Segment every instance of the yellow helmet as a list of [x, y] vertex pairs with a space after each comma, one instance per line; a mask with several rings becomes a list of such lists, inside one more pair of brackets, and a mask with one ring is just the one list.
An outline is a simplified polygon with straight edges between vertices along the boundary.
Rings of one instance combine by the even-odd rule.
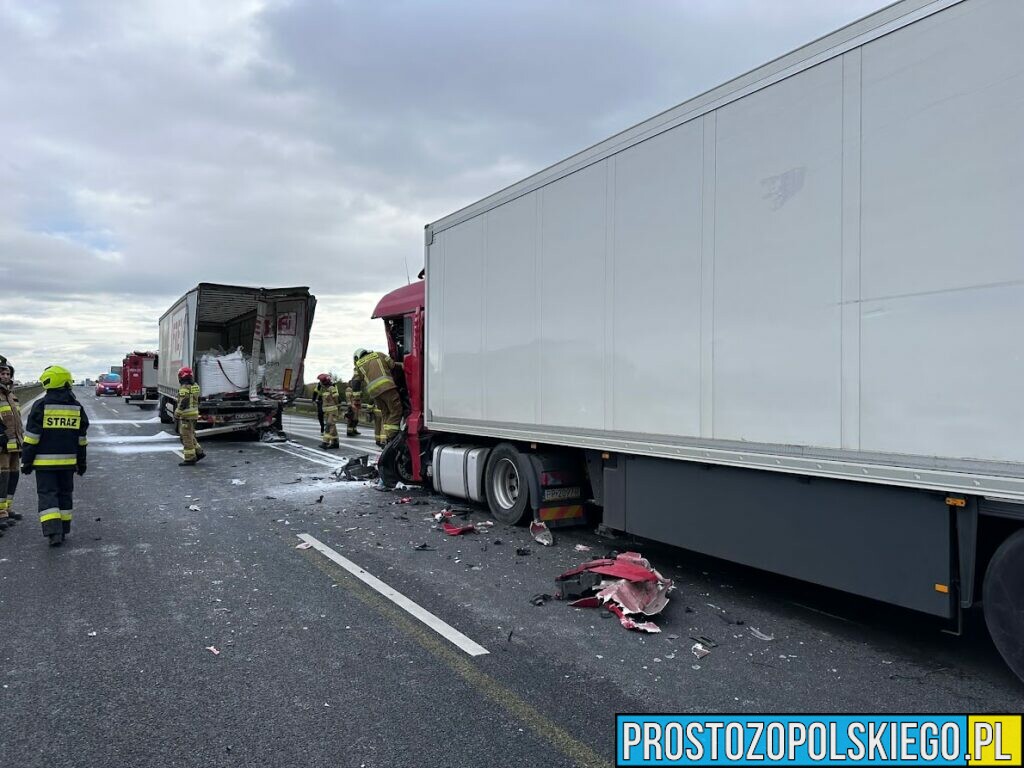
[[61, 366], [49, 366], [44, 370], [39, 379], [45, 389], [49, 390], [54, 389], [59, 389], [72, 385], [73, 381], [72, 374], [65, 368]]

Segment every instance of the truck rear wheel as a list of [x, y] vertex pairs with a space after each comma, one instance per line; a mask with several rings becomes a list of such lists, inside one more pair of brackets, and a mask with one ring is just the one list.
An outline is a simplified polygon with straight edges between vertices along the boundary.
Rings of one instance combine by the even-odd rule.
[[529, 510], [529, 474], [532, 470], [525, 455], [510, 444], [500, 444], [491, 451], [485, 470], [485, 488], [488, 505], [492, 514], [498, 521], [510, 525], [520, 524], [526, 517]]
[[1024, 680], [1024, 591], [1021, 587], [1024, 582], [1024, 528], [1009, 536], [998, 548], [990, 561], [986, 571], [983, 587], [983, 600], [985, 620], [994, 643], [1007, 664], [1018, 677]]
[[170, 402], [166, 397], [161, 397], [159, 404], [159, 414], [160, 422], [164, 424], [169, 424], [174, 422], [174, 418], [169, 412], [169, 406]]

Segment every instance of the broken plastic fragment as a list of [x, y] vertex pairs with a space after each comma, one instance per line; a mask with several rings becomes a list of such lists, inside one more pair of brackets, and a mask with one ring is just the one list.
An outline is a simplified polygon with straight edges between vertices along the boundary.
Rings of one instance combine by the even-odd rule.
[[188, 511], [192, 511], [196, 512], [201, 511], [201, 508], [197, 505], [193, 504], [188, 507]]
[[702, 644], [698, 642], [691, 647], [691, 651], [698, 660], [703, 658], [712, 652]]
[[591, 551], [591, 547], [583, 544], [577, 544], [574, 548], [575, 551], [583, 552], [587, 552]]
[[235, 478], [231, 480], [231, 484], [237, 486], [241, 486], [246, 484], [246, 481], [242, 479]]
[[476, 527], [472, 524], [458, 525], [448, 522], [444, 522], [442, 526], [445, 533], [450, 536], [454, 536], [463, 535], [469, 533], [476, 533], [477, 531]]
[[534, 540], [545, 546], [552, 546], [554, 543], [553, 537], [545, 522], [535, 520], [530, 523], [530, 533]]
[[661, 633], [660, 628], [652, 622], [638, 622], [627, 616], [623, 612], [621, 608], [613, 603], [610, 603], [605, 606], [609, 611], [617, 616], [622, 626], [628, 629], [652, 633]]
[[303, 542], [295, 546], [296, 549], [303, 550], [311, 548], [314, 545], [310, 542]]
[[218, 656], [220, 655], [220, 651], [214, 646], [209, 646], [204, 649], [210, 651], [213, 655]]
[[766, 641], [772, 641], [775, 639], [774, 636], [766, 634], [753, 627], [748, 627], [752, 635], [757, 638]]

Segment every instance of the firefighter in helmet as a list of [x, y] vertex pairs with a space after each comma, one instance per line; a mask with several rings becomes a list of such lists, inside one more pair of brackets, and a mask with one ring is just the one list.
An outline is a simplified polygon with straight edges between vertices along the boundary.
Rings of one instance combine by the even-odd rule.
[[383, 446], [399, 433], [403, 410], [400, 396], [392, 372], [396, 367], [400, 368], [402, 364], [394, 361], [387, 354], [360, 349], [354, 353], [354, 371], [350, 386], [353, 391], [354, 409], [358, 413], [363, 395], [370, 399], [375, 407], [380, 410], [382, 424], [376, 437], [378, 445]]
[[177, 402], [174, 414], [179, 423], [179, 433], [183, 450], [183, 460], [178, 466], [192, 466], [205, 457], [205, 452], [196, 439], [196, 426], [199, 416], [200, 386], [195, 383], [192, 368], [185, 366], [178, 370], [179, 390]]
[[346, 421], [346, 437], [357, 437], [361, 434], [358, 430], [358, 415], [356, 406], [354, 393], [350, 383], [346, 387], [344, 392], [346, 407], [345, 417]]
[[22, 515], [13, 510], [13, 499], [19, 479], [20, 457], [24, 441], [21, 412], [18, 399], [13, 388], [14, 368], [0, 355], [0, 537], [5, 528], [22, 519]]
[[74, 480], [75, 473], [82, 477], [86, 471], [87, 432], [89, 424], [87, 415], [73, 394], [71, 372], [60, 366], [48, 366], [39, 377], [46, 393], [32, 406], [24, 436], [24, 449], [22, 455], [22, 473], [27, 475], [36, 470], [36, 482], [42, 531], [50, 540], [50, 546], [59, 546], [70, 532], [72, 519]]
[[339, 449], [339, 440], [336, 426], [339, 412], [339, 391], [331, 375], [327, 373], [321, 373], [318, 377], [317, 393], [322, 404], [324, 417], [324, 430], [322, 434], [322, 441], [320, 447], [324, 449]]

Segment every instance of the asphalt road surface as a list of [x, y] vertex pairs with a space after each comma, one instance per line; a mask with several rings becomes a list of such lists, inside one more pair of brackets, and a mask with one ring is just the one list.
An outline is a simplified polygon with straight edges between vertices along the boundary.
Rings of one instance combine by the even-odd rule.
[[[77, 480], [73, 533], [63, 548], [49, 548], [36, 523], [35, 477], [24, 478], [15, 502], [26, 518], [0, 540], [0, 697], [3, 766], [349, 766], [612, 765], [615, 712], [943, 712], [1024, 710], [1024, 686], [1003, 666], [977, 614], [969, 614], [964, 637], [951, 637], [926, 617], [647, 542], [604, 538], [585, 528], [556, 532], [556, 547], [542, 548], [524, 530], [496, 525], [484, 534], [447, 538], [430, 517], [447, 503], [437, 496], [336, 481], [330, 474], [344, 455], [372, 452], [371, 439], [346, 439], [340, 452], [319, 452], [316, 422], [299, 417], [286, 420], [293, 441], [281, 445], [210, 438], [204, 463], [179, 468], [178, 443], [152, 412], [77, 390], [93, 422], [88, 475]], [[638, 550], [677, 585], [655, 636], [629, 632], [597, 610], [573, 609], [554, 600], [535, 607], [532, 596], [555, 592], [553, 576], [584, 559], [627, 548]], [[368, 573], [405, 598], [396, 602], [350, 571]], [[714, 640], [711, 654], [698, 660], [690, 650], [697, 635]], [[486, 511], [474, 508], [470, 519], [487, 521]]]

